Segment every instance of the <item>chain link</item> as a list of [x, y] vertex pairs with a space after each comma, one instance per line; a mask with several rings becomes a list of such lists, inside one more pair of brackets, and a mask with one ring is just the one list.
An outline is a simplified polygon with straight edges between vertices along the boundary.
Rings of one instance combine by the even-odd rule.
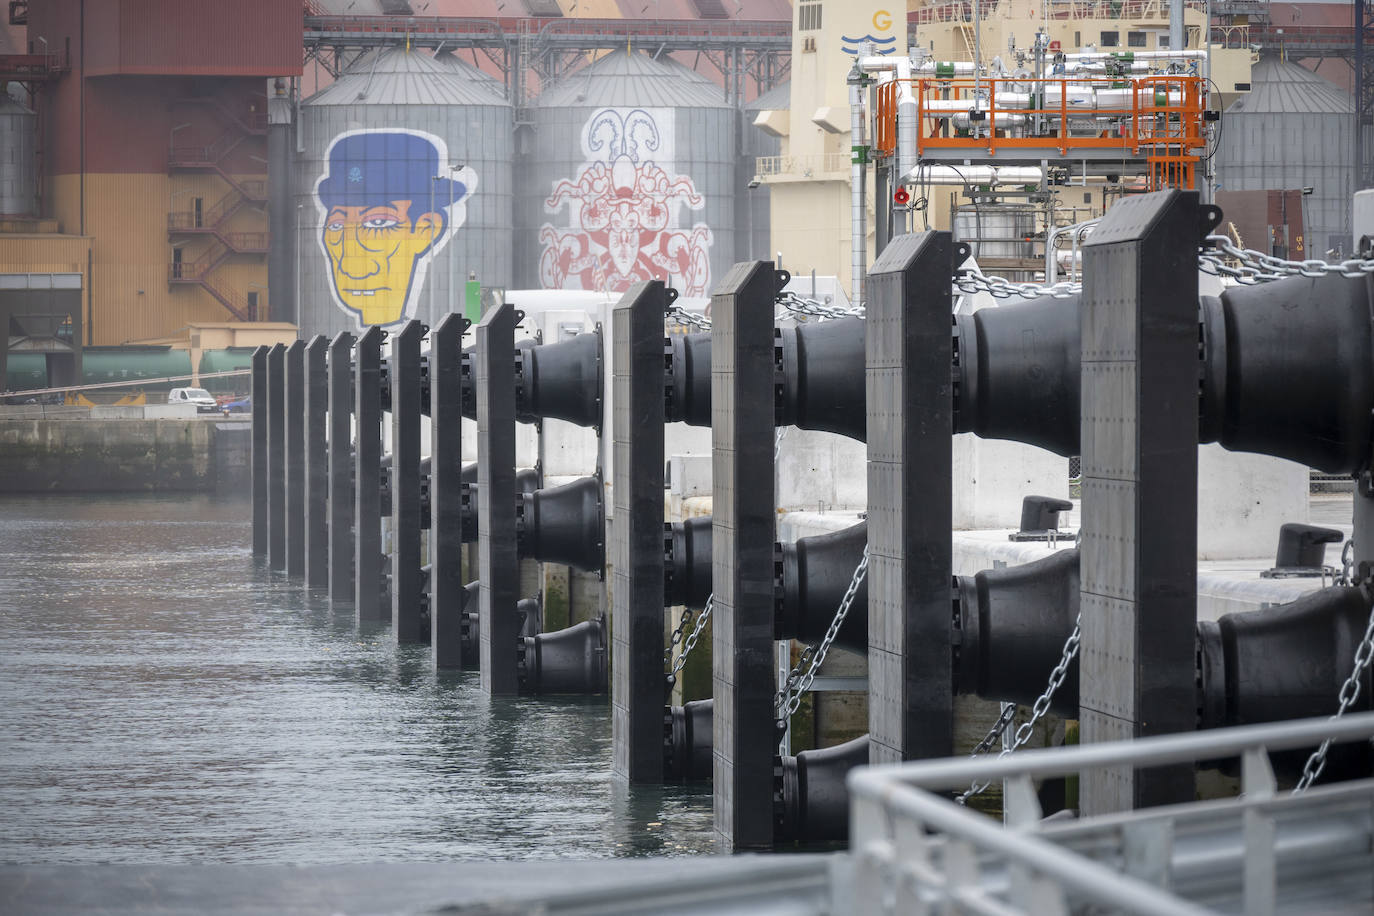
[[866, 576], [869, 559], [868, 550], [866, 546], [862, 555], [828, 629], [821, 642], [816, 646], [807, 646], [775, 696], [774, 704], [775, 714], [781, 727], [785, 728], [785, 724], [798, 709], [803, 694], [809, 690], [844, 622], [851, 608], [859, 587]]
[[[1052, 671], [1046, 689], [1034, 702], [1030, 718], [1017, 728], [1011, 747], [1003, 749], [999, 755], [999, 759], [1023, 747], [1031, 738], [1036, 725], [1046, 714], [1054, 696], [1067, 676], [1069, 666], [1078, 653], [1081, 635], [1081, 613], [1063, 647], [1060, 661]], [[1004, 710], [993, 730], [975, 749], [971, 756], [975, 756], [989, 749], [1005, 730], [1017, 710], [1014, 705]], [[980, 785], [975, 783], [954, 801], [964, 806], [970, 798], [985, 791], [992, 783], [986, 782]]]
[[671, 663], [673, 650], [681, 643], [685, 635], [686, 628], [691, 622], [694, 615], [691, 608], [684, 608], [680, 619], [670, 638], [669, 643], [664, 652], [665, 664]]
[[1027, 299], [1034, 299], [1046, 297], [1065, 299], [1081, 293], [1082, 284], [1077, 282], [1064, 281], [1048, 286], [1031, 283], [1017, 283], [1001, 277], [985, 275], [980, 269], [975, 267], [958, 270], [953, 281], [954, 290], [966, 294], [987, 293], [997, 298], [1003, 299], [1017, 296]]
[[705, 315], [689, 312], [677, 305], [670, 305], [665, 311], [665, 320], [670, 322], [689, 327], [694, 327], [700, 330], [710, 330], [712, 325], [711, 319]]
[[790, 291], [785, 291], [776, 296], [776, 302], [787, 312], [793, 315], [824, 320], [853, 317], [865, 318], [865, 310], [863, 306], [854, 306], [846, 309], [827, 305], [815, 299], [804, 297]]
[[[1371, 600], [1371, 614], [1364, 634], [1355, 652], [1353, 669], [1338, 693], [1338, 710], [1330, 717], [1333, 722], [1342, 717], [1358, 698], [1361, 691], [1363, 675], [1374, 657], [1374, 600]], [[1331, 742], [1328, 737], [1306, 761], [1301, 778], [1292, 791], [1294, 795], [1304, 792], [1323, 772]], [[1371, 597], [1369, 593], [1369, 582], [1361, 586], [1367, 598]]]
[[1245, 285], [1251, 285], [1293, 276], [1315, 278], [1333, 274], [1345, 277], [1357, 277], [1374, 272], [1374, 259], [1349, 259], [1339, 262], [1328, 262], [1320, 259], [1288, 260], [1236, 245], [1227, 235], [1208, 235], [1205, 241], [1206, 248], [1199, 253], [1199, 268], [1212, 275], [1230, 277]]
[[[701, 634], [712, 613], [714, 600], [713, 593], [708, 598], [702, 611], [696, 618], [695, 625], [683, 644], [682, 650], [677, 659], [672, 665], [669, 676], [674, 678], [685, 665], [688, 657], [696, 645]], [[691, 614], [690, 609], [684, 609], [683, 617], [684, 621], [690, 618]], [[680, 632], [684, 627], [680, 623], [678, 630]]]

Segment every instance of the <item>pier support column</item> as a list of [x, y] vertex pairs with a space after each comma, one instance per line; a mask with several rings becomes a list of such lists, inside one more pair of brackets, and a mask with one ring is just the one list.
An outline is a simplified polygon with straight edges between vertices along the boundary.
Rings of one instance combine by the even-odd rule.
[[285, 412], [285, 345], [278, 343], [270, 349], [267, 359], [267, 426], [268, 532], [269, 566], [275, 570], [285, 570], [287, 565], [286, 531], [287, 527], [286, 485]]
[[664, 437], [665, 415], [663, 354], [664, 344], [664, 313], [670, 299], [664, 283], [654, 280], [631, 287], [614, 310], [612, 325], [613, 381], [611, 432], [613, 453], [612, 596], [612, 711], [613, 773], [634, 783], [661, 783], [663, 779], [664, 631]]
[[381, 493], [382, 421], [382, 374], [380, 348], [385, 333], [372, 326], [359, 339], [356, 348], [354, 373], [356, 432], [355, 463], [355, 532], [354, 543], [355, 611], [358, 622], [387, 620], [389, 607], [384, 594], [384, 579], [380, 524], [382, 511]]
[[[1103, 219], [1084, 248], [1084, 284], [1080, 316], [1082, 375], [1081, 439], [1082, 483], [1080, 714], [1082, 743], [1123, 740], [1194, 729], [1196, 716], [1195, 675], [1198, 382], [1197, 247], [1213, 208], [1200, 208], [1197, 192], [1175, 190], [1122, 199]], [[1190, 764], [1144, 770], [1085, 771], [1081, 781], [1081, 805], [1085, 816], [1194, 799], [1193, 768]]]
[[430, 391], [431, 463], [430, 505], [431, 512], [429, 557], [431, 569], [430, 590], [430, 617], [432, 654], [434, 669], [462, 669], [461, 635], [464, 606], [464, 580], [462, 568], [462, 456], [462, 338], [471, 323], [459, 314], [448, 314], [430, 334]]
[[1356, 487], [1353, 497], [1353, 555], [1354, 569], [1353, 574], [1358, 576], [1360, 563], [1368, 563], [1374, 566], [1374, 480], [1369, 469], [1360, 473], [1356, 480]]
[[508, 303], [488, 311], [476, 328], [475, 380], [478, 436], [478, 557], [481, 687], [486, 694], [513, 695], [518, 693], [517, 651], [518, 621], [516, 612], [520, 578], [515, 515], [515, 381], [514, 328], [525, 316]]
[[354, 598], [354, 513], [355, 509], [352, 416], [352, 405], [354, 394], [353, 369], [353, 353], [354, 335], [341, 331], [329, 344], [327, 367], [328, 379], [328, 459], [329, 595], [332, 602], [351, 602]]
[[391, 614], [394, 637], [398, 644], [423, 642], [424, 633], [421, 628], [422, 572], [421, 565], [421, 499], [420, 486], [421, 366], [420, 343], [428, 328], [417, 320], [410, 320], [393, 338], [389, 363], [391, 396], [392, 462], [390, 471], [392, 515]]
[[773, 616], [774, 468], [774, 381], [773, 313], [775, 296], [782, 284], [771, 262], [736, 263], [712, 297], [713, 577], [715, 598], [713, 615], [713, 768], [714, 826], [722, 851], [773, 848], [773, 760], [779, 740], [774, 727]]
[[286, 505], [287, 519], [286, 541], [287, 547], [286, 569], [289, 576], [303, 577], [305, 569], [305, 405], [304, 377], [305, 369], [305, 342], [298, 339], [287, 348], [285, 358]]
[[305, 432], [305, 579], [308, 588], [324, 588], [328, 586], [328, 455], [326, 439], [328, 398], [326, 361], [328, 341], [323, 335], [316, 335], [306, 347], [304, 359], [305, 395]]
[[259, 346], [254, 350], [250, 366], [251, 458], [252, 518], [252, 552], [255, 557], [266, 557], [268, 550], [268, 408], [267, 371], [269, 346]]
[[869, 272], [866, 336], [866, 395], [868, 454], [869, 557], [868, 579], [870, 760], [876, 764], [953, 754], [953, 716], [951, 639], [953, 387], [952, 383], [951, 284], [955, 247], [948, 232], [924, 232], [894, 236]]

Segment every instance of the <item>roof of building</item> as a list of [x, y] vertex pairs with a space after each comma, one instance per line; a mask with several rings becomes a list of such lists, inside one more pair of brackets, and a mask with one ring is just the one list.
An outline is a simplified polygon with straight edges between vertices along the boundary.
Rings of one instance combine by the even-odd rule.
[[535, 101], [539, 107], [650, 107], [677, 108], [692, 107], [711, 108], [728, 107], [721, 87], [687, 67], [667, 58], [654, 59], [640, 51], [615, 51], [549, 86]]
[[1299, 64], [1283, 61], [1273, 56], [1265, 56], [1251, 69], [1251, 91], [1242, 95], [1227, 108], [1227, 113], [1318, 113], [1353, 114], [1353, 97], [1339, 87]]
[[785, 81], [760, 95], [746, 105], [746, 109], [759, 111], [768, 110], [785, 110], [790, 108], [790, 81]]
[[499, 84], [467, 63], [456, 59], [441, 64], [423, 50], [392, 47], [368, 53], [333, 83], [302, 103], [308, 106], [333, 105], [424, 105], [503, 106], [508, 104], [502, 96]]

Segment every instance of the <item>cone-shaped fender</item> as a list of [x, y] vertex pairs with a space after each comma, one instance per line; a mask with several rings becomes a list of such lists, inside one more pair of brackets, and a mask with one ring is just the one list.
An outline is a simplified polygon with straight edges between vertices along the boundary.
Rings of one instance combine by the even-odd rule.
[[712, 518], [708, 516], [687, 519], [680, 523], [665, 524], [665, 592], [664, 607], [681, 605], [694, 610], [702, 610], [713, 590], [712, 567]]
[[600, 426], [602, 418], [602, 379], [601, 334], [589, 331], [559, 342], [518, 349], [516, 353], [516, 419], [528, 423], [544, 419], [559, 419], [584, 427]]
[[1066, 457], [1080, 452], [1080, 351], [1079, 300], [1076, 296], [1064, 299], [1046, 297], [954, 316], [955, 432], [972, 432], [984, 438], [1013, 440], [1039, 446]]
[[1200, 433], [1202, 442], [1217, 442], [1231, 450], [1262, 453], [1291, 460], [1331, 473], [1353, 473], [1368, 465], [1371, 439], [1371, 409], [1374, 405], [1374, 330], [1371, 326], [1374, 279], [1326, 274], [1317, 278], [1295, 277], [1227, 290], [1220, 298], [1202, 298], [1202, 337], [1204, 357]]
[[804, 429], [834, 432], [861, 441], [866, 441], [865, 321], [858, 318], [845, 318], [775, 329], [775, 352], [780, 370], [780, 388], [776, 419], [777, 426], [793, 425]]
[[[797, 639], [810, 644], [818, 643], [826, 634], [867, 544], [867, 522], [827, 534], [802, 538], [791, 544], [775, 544], [775, 639]], [[866, 654], [868, 649], [868, 594], [866, 577], [858, 588], [849, 612], [836, 639], [836, 644]]]
[[[477, 463], [470, 463], [463, 466], [461, 473], [461, 496], [460, 503], [461, 543], [475, 543], [478, 538], [478, 525], [479, 493], [477, 485]], [[539, 475], [537, 470], [530, 468], [516, 470], [516, 486], [518, 494], [529, 494], [535, 492], [538, 488]]]
[[665, 708], [664, 765], [664, 782], [689, 782], [710, 780], [712, 776], [712, 757], [713, 699], [705, 699]]
[[603, 488], [599, 477], [585, 477], [564, 485], [522, 494], [518, 497], [517, 520], [518, 549], [521, 556], [547, 563], [561, 564], [585, 571], [600, 571], [605, 564], [603, 498]]
[[520, 681], [522, 692], [532, 694], [601, 694], [607, 691], [606, 635], [604, 617], [589, 621], [585, 621], [564, 629], [521, 639]]
[[[1070, 548], [1030, 563], [980, 572], [971, 577], [956, 577], [955, 618], [958, 629], [954, 632], [956, 693], [1023, 704], [1033, 703], [1044, 689], [1050, 672], [1058, 663], [1079, 609], [1079, 550]], [[1078, 666], [1074, 661], [1061, 688], [1056, 693], [1050, 708], [1058, 714], [1073, 717], [1078, 713]]]
[[846, 777], [853, 768], [869, 764], [869, 737], [865, 735], [839, 745], [823, 749], [804, 751], [795, 756], [783, 756], [775, 768], [774, 843], [821, 843], [842, 842], [848, 839], [849, 809]]
[[[1338, 692], [1351, 670], [1356, 649], [1364, 632], [1370, 613], [1369, 601], [1359, 588], [1331, 587], [1305, 595], [1292, 602], [1260, 610], [1228, 614], [1215, 621], [1199, 621], [1197, 628], [1202, 680], [1199, 727], [1208, 728], [1330, 715], [1336, 712]], [[1371, 708], [1371, 671], [1366, 669], [1354, 712]]]
[[666, 422], [684, 422], [691, 426], [708, 427], [712, 425], [710, 410], [711, 402], [711, 336], [709, 332], [668, 336], [665, 347], [667, 362], [665, 377]]

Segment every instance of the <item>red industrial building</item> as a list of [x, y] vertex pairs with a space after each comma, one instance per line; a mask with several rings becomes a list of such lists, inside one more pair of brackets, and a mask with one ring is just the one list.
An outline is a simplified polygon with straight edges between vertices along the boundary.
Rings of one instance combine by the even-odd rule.
[[83, 274], [85, 345], [108, 345], [168, 336], [192, 322], [250, 321], [271, 316], [267, 292], [268, 94], [275, 80], [301, 73], [302, 0], [238, 0], [190, 4], [181, 0], [36, 0], [10, 12], [26, 13], [25, 54], [7, 56], [4, 76], [29, 86], [36, 119], [39, 173], [33, 213], [0, 215], [0, 272], [74, 271]]

